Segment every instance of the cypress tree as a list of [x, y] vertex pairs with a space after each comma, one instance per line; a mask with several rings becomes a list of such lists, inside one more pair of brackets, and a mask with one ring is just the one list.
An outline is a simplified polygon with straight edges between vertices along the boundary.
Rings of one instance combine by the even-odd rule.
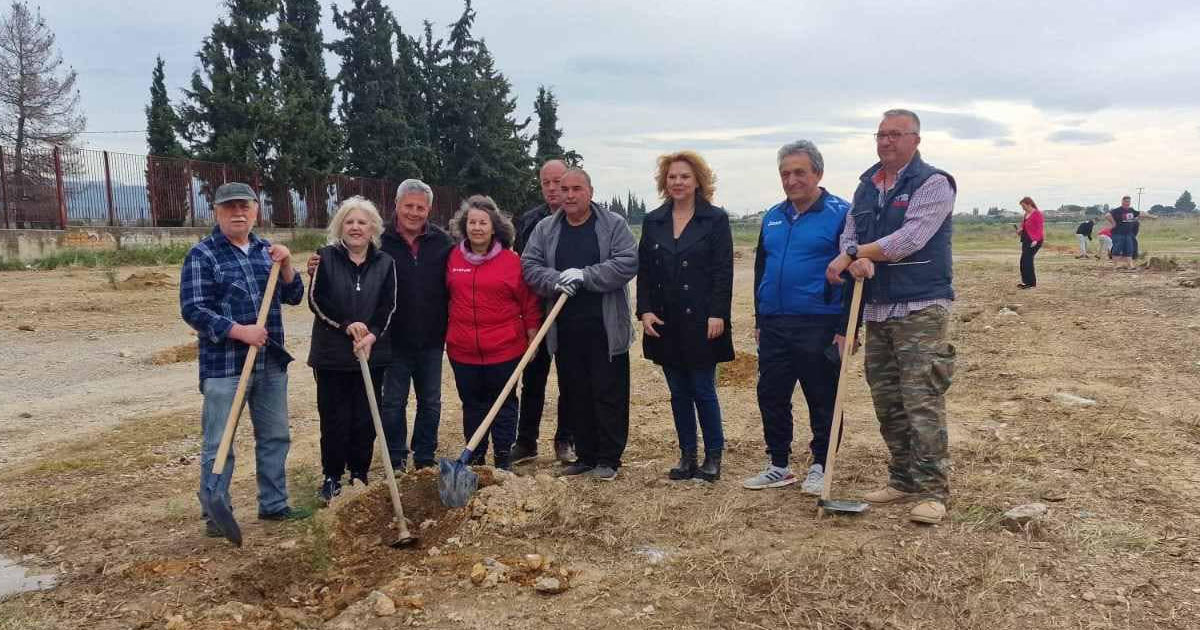
[[147, 140], [150, 156], [147, 161], [146, 176], [147, 194], [152, 213], [159, 225], [172, 226], [184, 225], [190, 209], [188, 194], [190, 181], [186, 162], [180, 160], [188, 155], [175, 133], [181, 121], [170, 102], [165, 83], [164, 61], [159, 55], [153, 71], [149, 105], [145, 109], [147, 121]]
[[539, 121], [536, 142], [535, 163], [539, 165], [550, 159], [562, 159], [571, 166], [578, 166], [582, 163], [583, 157], [573, 150], [564, 150], [560, 143], [563, 132], [558, 126], [557, 99], [552, 90], [539, 85], [538, 94], [535, 100], [534, 109]]
[[165, 83], [165, 61], [158, 55], [152, 75], [152, 82], [150, 90], [150, 102], [145, 109], [147, 121], [147, 142], [150, 154], [167, 157], [186, 157], [186, 151], [176, 135], [181, 122], [170, 102]]
[[324, 176], [337, 167], [341, 149], [341, 136], [331, 117], [333, 103], [332, 82], [327, 75], [323, 55], [322, 33], [319, 29], [320, 9], [318, 0], [283, 0], [279, 15], [279, 51], [280, 102], [274, 135], [278, 142], [276, 161], [271, 177], [273, 221], [277, 224], [291, 224], [292, 212], [288, 188], [295, 188], [307, 203], [309, 225], [325, 225], [327, 196]]

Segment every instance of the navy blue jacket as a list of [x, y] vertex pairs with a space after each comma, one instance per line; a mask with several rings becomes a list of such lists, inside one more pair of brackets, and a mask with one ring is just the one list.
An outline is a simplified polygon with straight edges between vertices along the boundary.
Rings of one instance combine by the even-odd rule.
[[[923, 247], [900, 261], [876, 264], [874, 278], [867, 286], [867, 300], [872, 303], [886, 304], [937, 299], [955, 299], [952, 285], [951, 216], [947, 217], [941, 226]], [[871, 243], [898, 230], [903, 224], [910, 197], [935, 173], [946, 177], [952, 188], [956, 190], [955, 180], [947, 173], [924, 162], [918, 152], [904, 170], [896, 184], [881, 200], [872, 178], [882, 165], [878, 163], [861, 175], [859, 185], [855, 193], [852, 213], [859, 244]]]
[[825, 271], [829, 263], [840, 254], [839, 241], [850, 206], [848, 202], [822, 189], [821, 195], [808, 211], [791, 220], [792, 207], [790, 201], [785, 201], [769, 209], [763, 217], [755, 260], [755, 316], [792, 315], [840, 315], [843, 310], [842, 287], [828, 284], [825, 279]]

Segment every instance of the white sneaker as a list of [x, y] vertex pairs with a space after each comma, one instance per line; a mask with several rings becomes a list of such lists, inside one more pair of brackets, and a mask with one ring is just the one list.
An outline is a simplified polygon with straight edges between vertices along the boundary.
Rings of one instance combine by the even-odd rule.
[[824, 472], [823, 465], [819, 464], [813, 464], [809, 469], [806, 477], [801, 485], [802, 491], [807, 494], [815, 495], [819, 496], [822, 492], [824, 487]]
[[742, 484], [744, 488], [752, 490], [759, 490], [769, 488], [776, 488], [793, 484], [798, 480], [791, 471], [789, 467], [777, 467], [773, 465], [769, 465], [764, 471], [753, 477], [744, 480]]

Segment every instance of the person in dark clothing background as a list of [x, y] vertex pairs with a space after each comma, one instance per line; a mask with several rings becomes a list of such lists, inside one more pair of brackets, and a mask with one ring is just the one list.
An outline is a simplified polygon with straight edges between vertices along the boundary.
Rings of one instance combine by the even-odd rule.
[[[638, 253], [637, 315], [643, 326], [643, 356], [661, 366], [671, 394], [671, 405], [681, 453], [679, 464], [668, 472], [670, 480], [698, 478], [709, 482], [719, 480], [724, 443], [721, 412], [715, 385], [716, 363], [734, 360], [730, 322], [733, 278], [733, 246], [728, 214], [711, 204], [716, 177], [701, 156], [688, 150], [659, 157], [656, 179], [659, 194], [667, 201], [645, 216]], [[697, 418], [703, 434], [705, 457], [703, 465], [698, 467]]]
[[821, 494], [839, 375], [838, 355], [827, 352], [844, 342], [847, 310], [841, 287], [828, 284], [825, 278], [827, 264], [839, 254], [838, 241], [851, 205], [828, 192], [819, 185], [823, 174], [823, 156], [812, 142], [801, 140], [780, 147], [777, 159], [780, 180], [787, 198], [767, 211], [763, 218], [755, 258], [755, 311], [759, 361], [758, 400], [769, 463], [761, 473], [744, 481], [743, 487], [753, 490], [786, 486], [798, 481], [789, 466], [793, 434], [792, 395], [798, 381], [808, 405], [812, 461], [801, 487], [806, 494]]
[[342, 202], [329, 225], [329, 244], [317, 251], [320, 261], [309, 287], [309, 305], [314, 314], [309, 360], [317, 385], [317, 401], [320, 420], [320, 450], [324, 478], [319, 494], [326, 503], [341, 492], [343, 474], [348, 466], [351, 479], [366, 483], [375, 435], [370, 409], [357, 355], [368, 356], [376, 399], [381, 397], [384, 371], [391, 357], [390, 339], [386, 337], [396, 303], [396, 276], [393, 259], [378, 248], [383, 221], [374, 205], [359, 195]]
[[1094, 227], [1094, 223], [1091, 218], [1087, 218], [1084, 222], [1080, 223], [1075, 233], [1079, 244], [1079, 253], [1075, 258], [1086, 258], [1088, 255], [1088, 241], [1092, 240], [1092, 235]]
[[1131, 207], [1131, 200], [1130, 196], [1123, 196], [1121, 206], [1113, 209], [1105, 216], [1111, 231], [1112, 246], [1111, 255], [1112, 259], [1119, 267], [1123, 262], [1127, 269], [1135, 268], [1136, 246], [1135, 229], [1139, 212]]
[[[536, 458], [540, 425], [544, 409], [546, 385], [552, 360], [552, 356], [544, 339], [536, 355], [527, 365], [522, 376], [519, 416], [516, 443], [512, 450], [512, 463], [516, 464]], [[545, 202], [529, 210], [517, 218], [515, 251], [520, 256], [534, 228], [540, 221], [558, 211], [562, 204], [561, 178], [567, 167], [563, 160], [553, 159], [543, 164], [539, 172], [541, 191]], [[573, 443], [573, 437], [569, 414], [565, 413], [559, 395], [558, 400], [557, 426], [554, 438], [554, 449], [557, 460], [564, 464], [572, 463], [576, 459]]]

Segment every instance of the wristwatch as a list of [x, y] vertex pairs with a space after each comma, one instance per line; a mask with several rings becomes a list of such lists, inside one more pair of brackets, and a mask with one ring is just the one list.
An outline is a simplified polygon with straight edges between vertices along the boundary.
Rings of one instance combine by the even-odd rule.
[[852, 261], [858, 258], [858, 245], [851, 245], [846, 248], [845, 253], [850, 257]]

